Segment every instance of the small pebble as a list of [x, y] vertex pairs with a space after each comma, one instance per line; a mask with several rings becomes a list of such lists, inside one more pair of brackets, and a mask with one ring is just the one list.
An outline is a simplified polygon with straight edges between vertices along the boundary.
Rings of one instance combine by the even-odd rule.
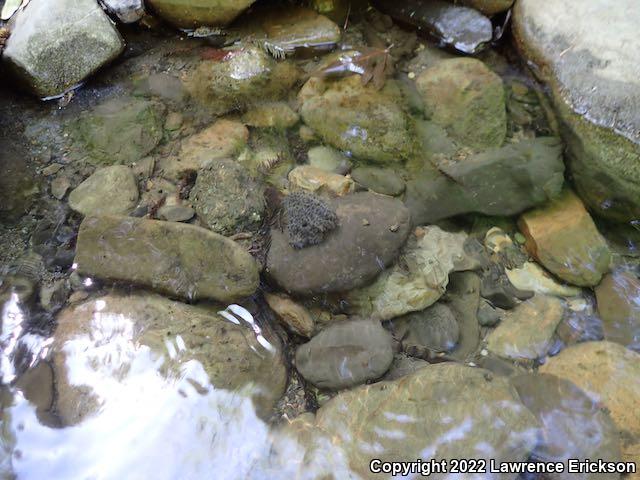
[[390, 225], [389, 230], [392, 232], [397, 232], [399, 229], [399, 225], [397, 224], [395, 224], [391, 226]]

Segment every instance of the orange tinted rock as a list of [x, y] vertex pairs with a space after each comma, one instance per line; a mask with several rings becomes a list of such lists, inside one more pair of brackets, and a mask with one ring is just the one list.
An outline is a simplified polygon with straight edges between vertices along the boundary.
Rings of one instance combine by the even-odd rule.
[[520, 229], [526, 238], [526, 247], [529, 253], [551, 272], [563, 280], [579, 286], [593, 286], [598, 284], [603, 274], [609, 269], [610, 253], [606, 242], [597, 229], [592, 219], [579, 198], [571, 190], [566, 190], [557, 198], [544, 207], [533, 210], [522, 215], [519, 222]]

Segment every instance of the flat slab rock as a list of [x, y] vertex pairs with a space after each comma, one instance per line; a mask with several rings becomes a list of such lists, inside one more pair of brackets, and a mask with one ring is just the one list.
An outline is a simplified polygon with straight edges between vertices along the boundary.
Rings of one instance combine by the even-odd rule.
[[408, 236], [410, 228], [410, 217], [409, 212], [400, 201], [389, 197], [363, 192], [327, 201], [338, 216], [339, 226], [328, 235], [322, 243], [302, 249], [296, 249], [289, 244], [287, 235], [277, 228], [272, 228], [271, 235], [272, 239], [267, 261], [267, 272], [270, 278], [290, 293], [305, 294], [346, 291], [366, 284], [393, 262]]
[[163, 293], [185, 299], [212, 299], [226, 302], [252, 295], [258, 287], [259, 277], [257, 264], [251, 256], [237, 244], [230, 239], [202, 228], [184, 224], [117, 216], [92, 216], [85, 218], [80, 227], [77, 244], [75, 263], [80, 274], [113, 281], [118, 281], [142, 285]]

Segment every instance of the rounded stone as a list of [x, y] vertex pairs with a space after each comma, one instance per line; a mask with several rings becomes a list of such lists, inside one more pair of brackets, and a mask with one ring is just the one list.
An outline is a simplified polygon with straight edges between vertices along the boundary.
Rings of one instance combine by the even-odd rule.
[[321, 243], [301, 249], [296, 249], [290, 245], [288, 235], [278, 228], [272, 228], [271, 234], [272, 238], [267, 261], [267, 272], [270, 278], [290, 293], [305, 294], [346, 291], [366, 284], [393, 262], [407, 238], [410, 228], [409, 212], [399, 200], [366, 192], [362, 192], [327, 201], [338, 217], [338, 227], [327, 234]]
[[139, 195], [136, 178], [131, 168], [121, 165], [116, 165], [99, 169], [73, 190], [69, 196], [69, 206], [75, 211], [85, 215], [103, 215], [107, 214], [122, 215], [127, 215], [136, 205]]

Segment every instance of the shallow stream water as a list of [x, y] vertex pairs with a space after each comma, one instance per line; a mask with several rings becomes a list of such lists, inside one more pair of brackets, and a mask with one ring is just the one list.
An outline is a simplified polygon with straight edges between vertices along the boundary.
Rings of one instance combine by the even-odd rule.
[[[605, 268], [598, 245], [589, 262], [576, 266], [574, 257], [555, 260], [581, 274], [575, 283], [548, 272], [534, 255], [520, 213], [547, 206], [547, 192], [570, 188], [571, 178], [562, 165], [560, 131], [544, 87], [536, 82], [511, 46], [509, 35], [475, 55], [505, 91], [497, 101], [485, 72], [463, 64], [429, 77], [423, 73], [462, 56], [371, 9], [334, 19], [342, 30], [340, 42], [283, 52], [255, 42], [257, 32], [282, 11], [244, 15], [224, 36], [197, 38], [171, 28], [120, 27], [128, 46], [121, 57], [62, 98], [40, 102], [7, 77], [0, 78], [0, 416], [0, 477], [22, 479], [308, 479], [389, 478], [389, 473], [372, 474], [369, 461], [443, 460], [449, 463], [435, 478], [620, 478], [620, 474], [566, 474], [568, 458], [634, 462], [640, 458], [640, 291], [636, 229], [594, 218], [589, 240], [608, 249]], [[489, 462], [563, 462], [564, 474], [525, 474], [489, 472]], [[482, 97], [467, 114], [477, 120], [444, 128], [432, 120], [457, 114], [444, 107], [460, 100], [455, 89]], [[97, 170], [116, 163], [132, 168], [133, 195], [125, 180], [103, 179], [78, 189]], [[78, 209], [101, 211], [117, 203], [125, 211], [103, 224], [102, 213], [84, 215]], [[305, 223], [291, 243], [281, 238], [297, 214]], [[282, 199], [299, 190], [313, 192], [314, 203], [302, 196], [302, 207]], [[373, 59], [365, 68], [344, 56], [356, 49]], [[178, 230], [148, 227], [145, 221], [180, 225]], [[324, 226], [309, 236], [304, 226], [322, 220]], [[482, 463], [456, 465], [454, 458], [482, 459]], [[559, 244], [583, 242], [556, 232]], [[496, 100], [503, 119], [493, 128]], [[434, 96], [424, 104], [422, 85]], [[236, 63], [222, 73], [214, 65]], [[397, 476], [421, 479], [420, 471]], [[246, 264], [249, 252], [259, 267]], [[243, 80], [262, 78], [247, 88]]]

